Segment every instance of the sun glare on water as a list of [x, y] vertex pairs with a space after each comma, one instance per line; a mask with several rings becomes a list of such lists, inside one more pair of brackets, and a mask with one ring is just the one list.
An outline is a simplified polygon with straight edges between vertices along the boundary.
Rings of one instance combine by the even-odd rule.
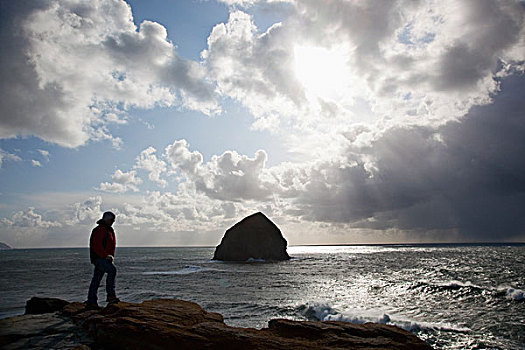
[[348, 87], [348, 81], [350, 74], [347, 62], [348, 58], [343, 50], [330, 50], [322, 47], [302, 46], [297, 46], [294, 50], [294, 69], [296, 77], [308, 93], [321, 98], [339, 99], [344, 94], [344, 90]]

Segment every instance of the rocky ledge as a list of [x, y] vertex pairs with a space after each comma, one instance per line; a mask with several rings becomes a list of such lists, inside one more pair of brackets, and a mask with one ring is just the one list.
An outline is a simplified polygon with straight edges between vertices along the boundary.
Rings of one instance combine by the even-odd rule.
[[[369, 323], [359, 325], [341, 322], [319, 322], [278, 319], [271, 320], [267, 328], [259, 329], [231, 327], [225, 324], [222, 315], [204, 310], [197, 304], [187, 301], [172, 299], [158, 299], [135, 303], [122, 302], [110, 305], [100, 310], [86, 310], [84, 304], [78, 302], [66, 303], [33, 298], [30, 304], [46, 314], [28, 314], [0, 320], [0, 341], [3, 349], [38, 348], [71, 349], [221, 349], [394, 349], [432, 349], [429, 345], [410, 333], [394, 326]], [[42, 308], [39, 303], [45, 304]]]

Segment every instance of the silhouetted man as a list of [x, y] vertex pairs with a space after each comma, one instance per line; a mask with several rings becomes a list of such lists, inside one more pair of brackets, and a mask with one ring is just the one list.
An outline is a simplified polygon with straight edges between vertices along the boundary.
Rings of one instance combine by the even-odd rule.
[[107, 274], [106, 283], [107, 303], [116, 303], [120, 301], [116, 296], [115, 289], [115, 279], [117, 270], [113, 263], [114, 259], [116, 244], [116, 240], [115, 233], [112, 227], [116, 217], [112, 212], [105, 212], [102, 218], [97, 222], [98, 226], [92, 230], [90, 241], [90, 257], [91, 263], [95, 266], [92, 280], [89, 288], [88, 299], [86, 303], [86, 307], [92, 309], [98, 309], [97, 296], [98, 288], [105, 272]]

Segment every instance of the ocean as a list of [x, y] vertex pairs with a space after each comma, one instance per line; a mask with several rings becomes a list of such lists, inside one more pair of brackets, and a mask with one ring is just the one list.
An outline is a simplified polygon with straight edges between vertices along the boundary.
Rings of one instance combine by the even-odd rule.
[[[301, 320], [334, 320], [358, 323], [377, 322], [396, 325], [412, 332], [437, 349], [525, 349], [525, 244], [499, 244], [494, 245], [389, 245], [367, 246], [292, 246], [287, 249], [293, 259], [281, 262], [252, 261], [243, 263], [211, 261], [215, 248], [118, 248], [115, 262], [118, 269], [117, 293], [123, 301], [137, 302], [154, 298], [176, 298], [194, 301], [207, 310], [222, 313], [228, 325], [261, 328], [272, 318], [287, 318]], [[56, 297], [72, 301], [85, 301], [92, 272], [88, 251], [84, 248], [69, 249], [20, 249], [0, 251], [0, 318], [24, 313], [25, 302], [33, 296]], [[99, 301], [105, 301], [104, 282], [99, 291]]]

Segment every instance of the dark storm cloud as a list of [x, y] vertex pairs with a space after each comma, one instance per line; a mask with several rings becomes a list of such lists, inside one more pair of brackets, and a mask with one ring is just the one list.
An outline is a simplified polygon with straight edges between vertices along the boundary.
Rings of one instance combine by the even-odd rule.
[[505, 80], [502, 85], [502, 92], [494, 98], [494, 104], [475, 107], [459, 122], [450, 122], [436, 130], [426, 127], [401, 127], [388, 131], [369, 148], [361, 151], [368, 157], [375, 160], [376, 169], [368, 173], [364, 161], [352, 166], [344, 166], [340, 163], [324, 164], [313, 171], [303, 195], [299, 196], [299, 204], [303, 206], [305, 218], [329, 222], [350, 222], [353, 226], [380, 229], [394, 228], [424, 232], [431, 230], [455, 230], [465, 239], [494, 240], [510, 239], [525, 234], [525, 216], [522, 211], [525, 205], [525, 102], [523, 95], [525, 89], [525, 77], [513, 77]]
[[466, 88], [486, 76], [488, 72], [495, 71], [503, 52], [520, 41], [520, 35], [523, 35], [523, 24], [524, 20], [523, 7], [511, 2], [499, 2], [487, 0], [482, 1], [464, 1], [470, 11], [464, 11], [465, 15], [462, 19], [469, 28], [465, 31], [464, 36], [453, 43], [446, 49], [440, 59], [438, 76], [442, 78], [433, 81], [437, 89], [457, 89]]

